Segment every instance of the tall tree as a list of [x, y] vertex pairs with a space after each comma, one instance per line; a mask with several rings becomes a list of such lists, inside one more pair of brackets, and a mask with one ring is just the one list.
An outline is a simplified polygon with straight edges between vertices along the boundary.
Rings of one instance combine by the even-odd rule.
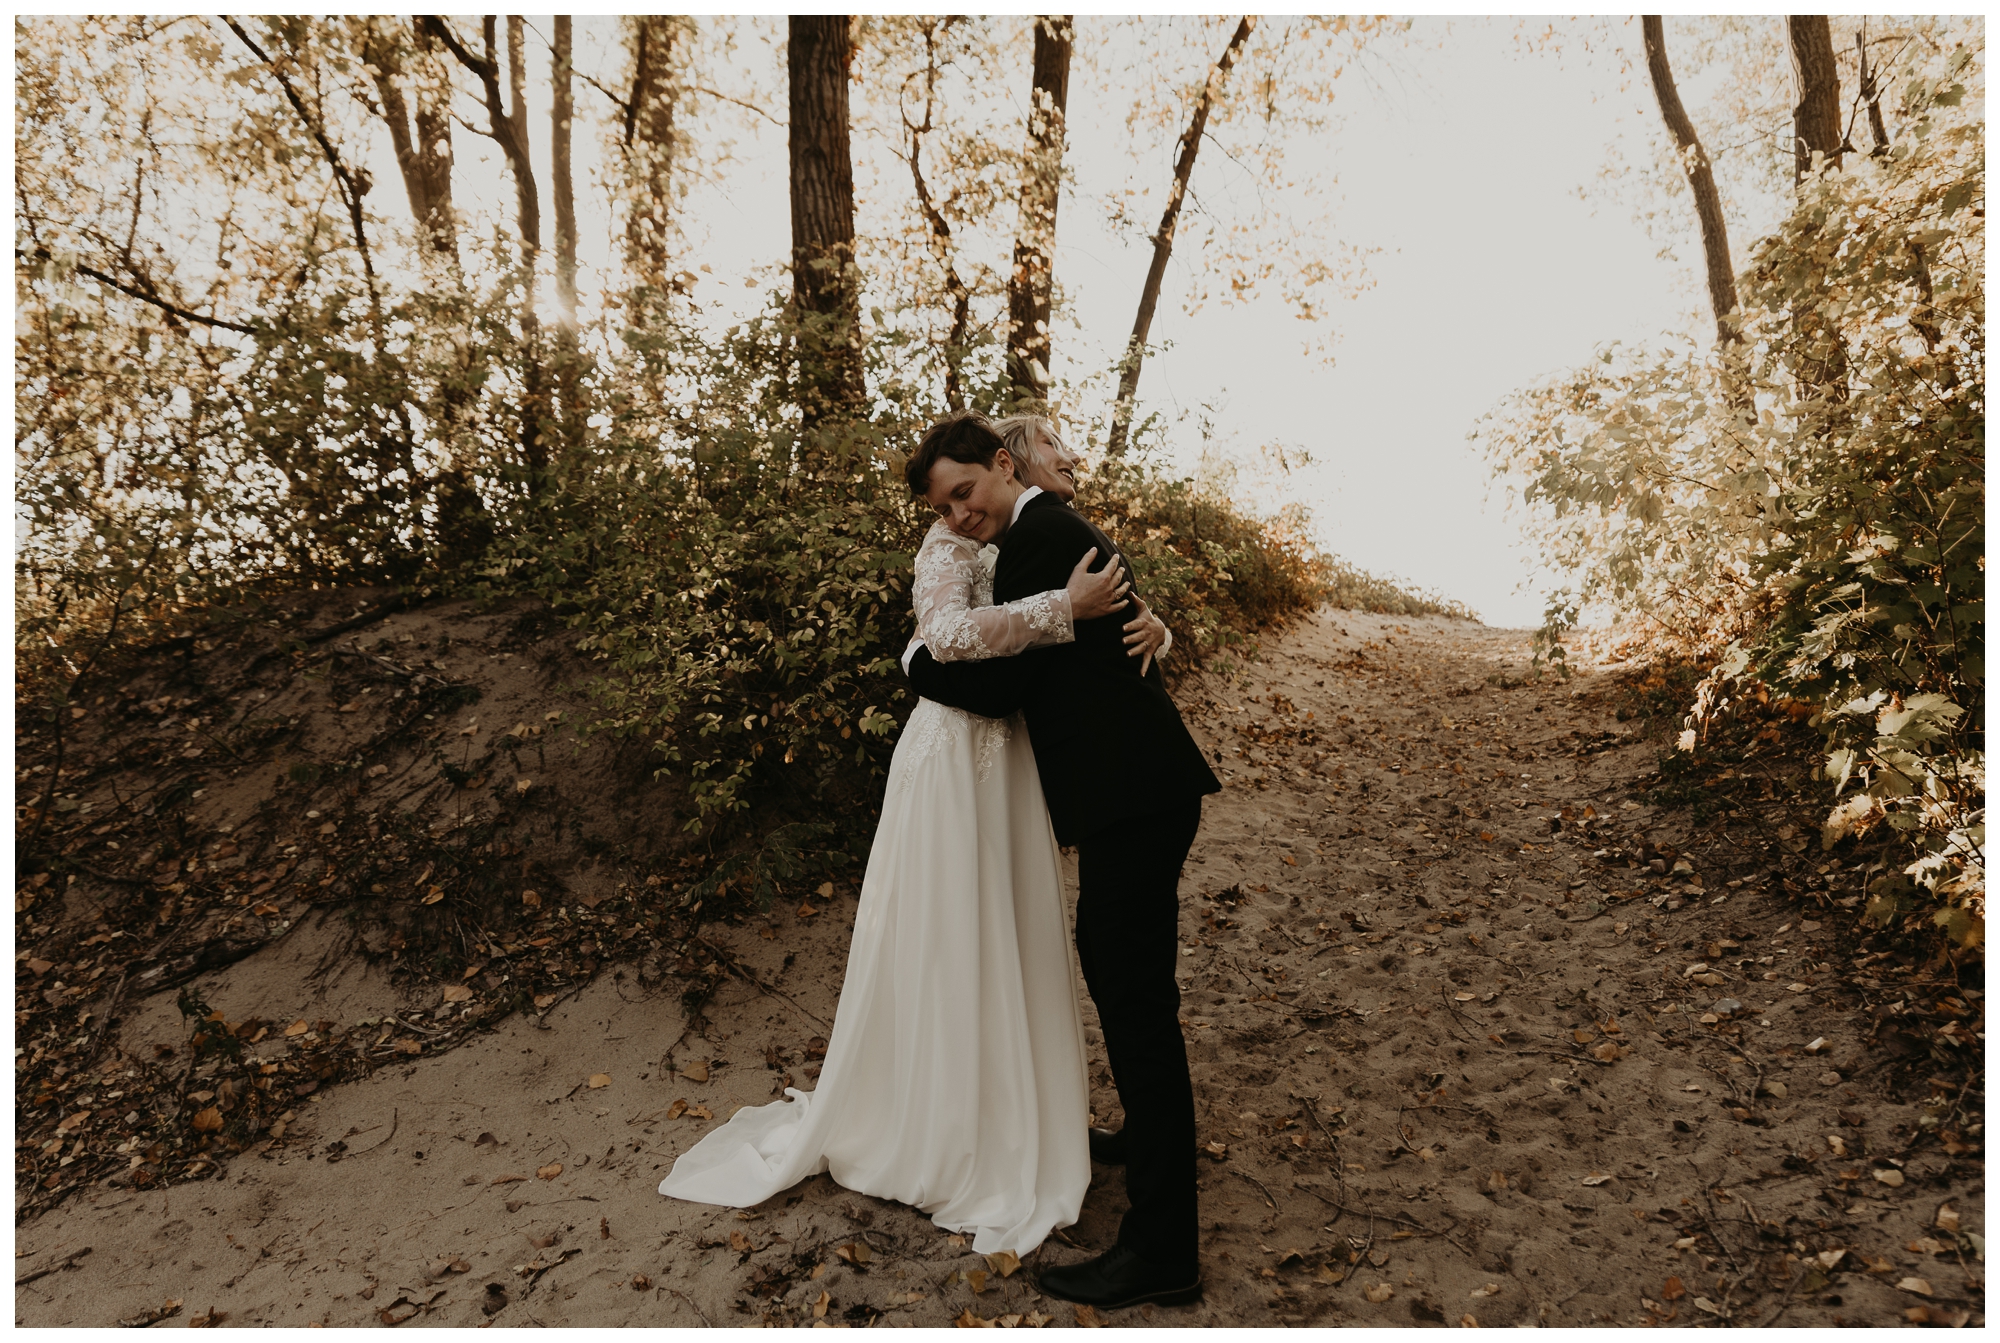
[[580, 401], [581, 375], [577, 312], [577, 229], [572, 162], [573, 80], [573, 37], [571, 16], [558, 15], [554, 16], [551, 61], [551, 179], [555, 225], [555, 275], [558, 316], [557, 376], [563, 435], [572, 448], [579, 442], [585, 416]]
[[1811, 168], [1813, 153], [1818, 152], [1829, 165], [1839, 163], [1843, 144], [1838, 73], [1829, 19], [1824, 15], [1790, 15], [1786, 22], [1798, 100], [1794, 108], [1795, 181], [1802, 181]]
[[1074, 31], [1072, 15], [1035, 17], [1032, 87], [1027, 130], [1027, 156], [1009, 289], [1009, 339], [1008, 364], [1015, 403], [1046, 409], [1052, 349], [1049, 326], [1052, 303], [1053, 254], [1066, 130], [1066, 109]]
[[1871, 133], [1870, 157], [1879, 157], [1886, 154], [1890, 147], [1890, 137], [1881, 107], [1878, 79], [1881, 71], [1869, 61], [1866, 37], [1866, 19], [1856, 35], [1859, 69], [1858, 76], [1860, 96], [1867, 106]]
[[1176, 225], [1211, 109], [1223, 90], [1227, 77], [1256, 26], [1256, 16], [1243, 17], [1206, 78], [1187, 127], [1180, 138], [1174, 176], [1158, 230], [1153, 236], [1153, 255], [1121, 371], [1107, 453], [1115, 457], [1124, 451], [1129, 433], [1143, 356], [1166, 267], [1171, 255]]
[[[1839, 165], [1844, 138], [1840, 120], [1840, 89], [1830, 25], [1826, 15], [1789, 15], [1786, 22], [1798, 101], [1794, 107], [1795, 186], [1802, 185], [1811, 172], [1815, 153], [1825, 165]], [[1800, 309], [1794, 326], [1798, 337], [1796, 364], [1800, 386], [1808, 394], [1837, 404], [1846, 400], [1847, 353], [1841, 331], [1820, 305]]]
[[557, 302], [565, 327], [573, 330], [576, 324], [577, 230], [572, 163], [573, 80], [571, 16], [556, 15], [553, 20], [552, 66], [551, 147], [552, 189], [554, 198]]
[[1738, 304], [1735, 278], [1722, 208], [1710, 162], [1679, 96], [1666, 52], [1661, 15], [1644, 15], [1641, 22], [1649, 72], [1664, 121], [1675, 141], [1681, 165], [1695, 200], [1704, 249], [1708, 288], [1719, 340], [1730, 343], [1741, 339], [1727, 320]]
[[667, 287], [670, 214], [670, 175], [673, 164], [678, 87], [674, 77], [676, 51], [685, 34], [685, 20], [675, 15], [646, 15], [632, 17], [633, 76], [630, 95], [623, 105], [622, 138], [630, 192], [626, 226], [627, 265], [643, 282], [662, 290]]
[[938, 81], [940, 76], [939, 40], [957, 20], [952, 15], [943, 18], [927, 17], [920, 20], [926, 50], [926, 65], [922, 75], [924, 90], [924, 112], [922, 122], [912, 122], [906, 109], [901, 112], [908, 139], [908, 157], [917, 201], [928, 230], [933, 257], [941, 268], [953, 310], [952, 323], [944, 344], [944, 391], [947, 406], [954, 411], [963, 409], [962, 369], [971, 317], [971, 291], [957, 270], [952, 231], [939, 202], [934, 198], [922, 167], [922, 153], [925, 137], [934, 131]]
[[[395, 20], [373, 16], [362, 21], [361, 54], [371, 69], [379, 98], [379, 110], [387, 125], [398, 167], [420, 235], [430, 255], [452, 257], [456, 255], [456, 223], [452, 205], [450, 93], [449, 75], [435, 61], [436, 40], [419, 25], [407, 31]], [[413, 118], [404, 89], [406, 80], [413, 86], [416, 107]]]
[[794, 306], [804, 320], [800, 362], [800, 404], [809, 424], [838, 409], [857, 412], [866, 398], [856, 334], [858, 300], [853, 279], [855, 220], [848, 81], [852, 57], [849, 15], [794, 15], [788, 20], [789, 142]]
[[[509, 75], [513, 87], [515, 111], [510, 115], [502, 92], [496, 15], [481, 17], [482, 54], [476, 56], [461, 42], [445, 18], [433, 15], [424, 17], [424, 25], [480, 83], [487, 112], [488, 134], [500, 147], [516, 186], [517, 223], [522, 253], [523, 295], [518, 317], [524, 346], [524, 403], [521, 409], [520, 439], [531, 492], [539, 492], [546, 477], [549, 434], [545, 391], [538, 347], [539, 319], [536, 310], [536, 270], [542, 245], [539, 195], [528, 152], [522, 61], [515, 59]], [[525, 45], [514, 41], [514, 21], [510, 20], [509, 52], [517, 52]]]

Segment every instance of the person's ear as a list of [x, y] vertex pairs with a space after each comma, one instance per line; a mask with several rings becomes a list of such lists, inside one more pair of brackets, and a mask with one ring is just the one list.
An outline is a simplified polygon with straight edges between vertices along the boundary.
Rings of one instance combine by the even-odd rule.
[[992, 469], [1008, 476], [1016, 475], [1014, 459], [1008, 449], [1003, 446], [996, 450]]

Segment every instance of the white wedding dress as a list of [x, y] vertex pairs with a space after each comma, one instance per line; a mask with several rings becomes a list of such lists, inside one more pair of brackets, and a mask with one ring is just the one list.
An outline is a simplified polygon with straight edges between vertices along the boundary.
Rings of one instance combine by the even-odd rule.
[[[1074, 1223], [1089, 1183], [1087, 1078], [1058, 852], [1027, 735], [1020, 719], [990, 720], [920, 699], [894, 752], [880, 822], [865, 875], [842, 993], [817, 1090], [788, 1089], [787, 1100], [741, 1110], [677, 1160], [659, 1192], [692, 1201], [748, 1208], [823, 1170], [844, 1188], [915, 1206], [947, 1230], [973, 1233], [975, 1251], [1029, 1253], [1054, 1229]], [[991, 605], [993, 552], [937, 524], [918, 551], [914, 596], [920, 636], [939, 660], [972, 660], [1074, 639], [1066, 591], [1057, 590], [998, 607]]]

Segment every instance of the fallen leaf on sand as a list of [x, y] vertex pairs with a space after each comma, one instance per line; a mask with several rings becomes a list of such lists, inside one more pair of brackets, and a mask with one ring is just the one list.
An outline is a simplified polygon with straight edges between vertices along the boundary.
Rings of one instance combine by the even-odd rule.
[[1458, 1325], [1463, 1328], [1475, 1328], [1480, 1327], [1476, 1317], [1468, 1313], [1462, 1315]]
[[957, 1328], [990, 1328], [997, 1327], [997, 1320], [989, 1320], [978, 1316], [968, 1307], [959, 1316], [954, 1318], [953, 1323]]
[[1344, 1280], [1346, 1274], [1327, 1265], [1322, 1265], [1314, 1275], [1315, 1281], [1328, 1285], [1334, 1285]]
[[146, 1327], [161, 1320], [169, 1318], [178, 1313], [183, 1304], [183, 1299], [167, 1299], [160, 1308], [149, 1310], [130, 1318], [119, 1321], [120, 1327], [135, 1328]]
[[1212, 1160], [1221, 1161], [1227, 1158], [1227, 1145], [1217, 1141], [1212, 1141], [1204, 1145], [1203, 1150]]
[[1610, 1174], [1594, 1173], [1582, 1179], [1582, 1184], [1587, 1187], [1599, 1186], [1609, 1182], [1614, 1178]]
[[1009, 1277], [1020, 1268], [1020, 1260], [1014, 1251], [1002, 1251], [986, 1256], [986, 1261], [990, 1269], [1004, 1278]]
[[455, 1003], [469, 1001], [474, 997], [472, 988], [461, 984], [448, 987], [443, 991], [443, 1002], [448, 1003]]
[[207, 1314], [189, 1317], [188, 1328], [208, 1328], [217, 1327], [222, 1320], [226, 1318], [225, 1313], [211, 1307]]
[[665, 1113], [665, 1118], [670, 1120], [679, 1118], [689, 1110], [689, 1103], [684, 1099], [677, 1099], [668, 1108]]
[[1373, 1303], [1381, 1303], [1390, 1300], [1394, 1294], [1394, 1289], [1388, 1283], [1377, 1283], [1365, 1290], [1364, 1294], [1367, 1300]]
[[[211, 1106], [198, 1111], [192, 1118], [192, 1125], [197, 1131], [208, 1132], [219, 1131], [223, 1126], [223, 1118], [218, 1108]], [[70, 1117], [72, 1121], [80, 1117], [87, 1117], [87, 1112], [81, 1112]]]
[[482, 1131], [474, 1141], [474, 1147], [488, 1145], [498, 1145], [499, 1141], [496, 1135], [488, 1131]]
[[302, 1019], [294, 1022], [285, 1028], [284, 1035], [288, 1037], [295, 1037], [303, 1034], [310, 1029], [308, 1022]]
[[824, 1319], [831, 1302], [830, 1293], [823, 1290], [813, 1303], [812, 1311], [814, 1319]]
[[705, 1121], [713, 1119], [713, 1114], [708, 1107], [700, 1105], [690, 1106], [686, 1113], [688, 1117]]
[[740, 1230], [731, 1230], [728, 1238], [731, 1249], [739, 1253], [749, 1253], [755, 1249], [754, 1243]]
[[443, 899], [445, 893], [443, 887], [434, 885], [421, 898], [420, 903], [424, 905], [431, 905], [437, 903]]
[[1593, 1056], [1604, 1062], [1615, 1062], [1627, 1052], [1616, 1043], [1607, 1041], [1597, 1046], [1589, 1051]]
[[1470, 992], [1462, 992], [1454, 995], [1454, 1001], [1459, 1002], [1464, 1002], [1473, 1001], [1477, 995]]
[[809, 903], [802, 902], [797, 911], [797, 917], [801, 919], [811, 918], [817, 914], [818, 910]]
[[602, 1073], [597, 1073], [590, 1076], [587, 1083], [590, 1089], [599, 1089], [610, 1085], [612, 1080], [608, 1074]]
[[1488, 1283], [1483, 1286], [1472, 1291], [1469, 1295], [1473, 1298], [1485, 1298], [1498, 1295], [1501, 1290], [1500, 1285], [1496, 1283]]
[[1926, 1280], [1918, 1277], [1903, 1277], [1896, 1285], [1899, 1290], [1927, 1296], [1933, 1295], [1932, 1285]]
[[555, 1002], [557, 996], [553, 994], [543, 994], [534, 996], [533, 1002], [536, 1008], [545, 1010]]
[[855, 1266], [865, 1266], [870, 1262], [871, 1252], [866, 1243], [856, 1242], [842, 1245], [836, 1248], [835, 1253], [841, 1259]]
[[1956, 1233], [1960, 1226], [1960, 1219], [1958, 1211], [1950, 1203], [1939, 1207], [1934, 1224], [1940, 1229], [1949, 1233]]
[[1678, 1276], [1672, 1276], [1667, 1279], [1663, 1287], [1661, 1294], [1663, 1300], [1668, 1301], [1678, 1300], [1685, 1295], [1685, 1285]]
[[1873, 1177], [1876, 1181], [1892, 1188], [1899, 1187], [1904, 1183], [1904, 1176], [1901, 1171], [1893, 1169], [1878, 1169], [1873, 1172]]
[[1906, 1249], [1912, 1253], [1923, 1255], [1939, 1255], [1951, 1252], [1951, 1247], [1931, 1237], [1919, 1237], [1907, 1244]]
[[1844, 1249], [1831, 1249], [1817, 1253], [1815, 1257], [1822, 1268], [1830, 1270], [1837, 1266], [1848, 1252]]
[[524, 1175], [511, 1173], [498, 1176], [489, 1183], [493, 1185], [499, 1185], [526, 1181], [528, 1177]]
[[564, 1168], [562, 1164], [558, 1162], [539, 1167], [536, 1173], [538, 1178], [545, 1180], [552, 1180], [561, 1174]]
[[533, 784], [532, 779], [526, 778], [518, 778], [515, 782], [515, 789], [518, 795], [524, 795], [531, 791]]
[[263, 917], [277, 914], [282, 911], [279, 906], [268, 901], [260, 901], [251, 910], [252, 916]]
[[987, 1289], [988, 1275], [985, 1270], [966, 1270], [962, 1276], [973, 1293], [978, 1294], [982, 1293]]
[[684, 1080], [697, 1083], [704, 1083], [708, 1081], [710, 1076], [710, 1067], [707, 1060], [698, 1060], [679, 1070], [679, 1074]]
[[1078, 1327], [1091, 1328], [1101, 1327], [1104, 1323], [1103, 1319], [1094, 1308], [1087, 1305], [1078, 1305], [1075, 1311], [1075, 1320]]
[[651, 1288], [651, 1280], [646, 1274], [635, 1274], [631, 1281], [632, 1288], [636, 1291], [644, 1291]]

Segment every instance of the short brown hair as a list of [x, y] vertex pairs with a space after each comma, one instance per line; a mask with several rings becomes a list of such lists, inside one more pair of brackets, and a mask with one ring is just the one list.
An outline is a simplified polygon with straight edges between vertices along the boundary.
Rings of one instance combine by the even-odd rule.
[[912, 494], [921, 497], [927, 490], [930, 472], [940, 457], [965, 464], [992, 467], [997, 453], [1006, 446], [993, 422], [978, 411], [965, 410], [953, 413], [931, 426], [906, 464], [905, 477]]

